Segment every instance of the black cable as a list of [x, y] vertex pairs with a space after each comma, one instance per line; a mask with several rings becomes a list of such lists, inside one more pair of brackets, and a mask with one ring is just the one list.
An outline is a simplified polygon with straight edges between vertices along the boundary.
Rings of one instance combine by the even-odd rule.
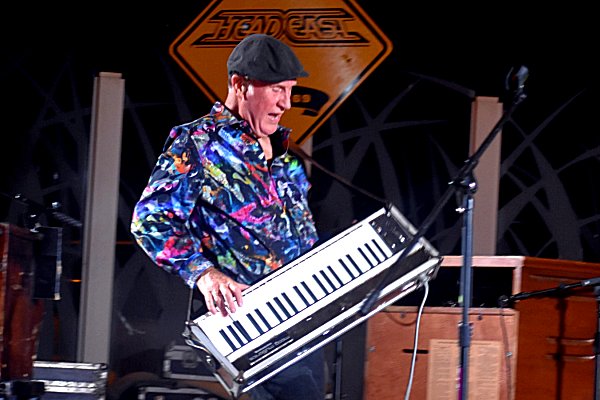
[[296, 153], [299, 157], [313, 165], [320, 170], [336, 180], [349, 188], [358, 192], [376, 201], [386, 205], [388, 209], [392, 205], [386, 200], [375, 195], [353, 184], [342, 176], [338, 175], [324, 167], [316, 161], [303, 150], [300, 146], [295, 143], [290, 141], [289, 147], [292, 152]]

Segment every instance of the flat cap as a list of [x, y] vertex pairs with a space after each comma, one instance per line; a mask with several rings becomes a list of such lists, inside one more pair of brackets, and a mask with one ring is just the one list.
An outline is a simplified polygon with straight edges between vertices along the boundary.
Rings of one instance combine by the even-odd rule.
[[287, 80], [294, 80], [300, 77], [307, 77], [308, 73], [304, 69], [301, 63], [291, 48], [281, 41], [269, 35], [263, 34], [253, 34], [246, 37], [234, 48], [227, 61], [228, 75], [235, 73], [254, 79], [270, 83], [280, 82]]

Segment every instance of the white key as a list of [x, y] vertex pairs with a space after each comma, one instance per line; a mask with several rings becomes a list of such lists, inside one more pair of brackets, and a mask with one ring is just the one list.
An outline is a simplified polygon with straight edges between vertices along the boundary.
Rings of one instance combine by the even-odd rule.
[[[351, 256], [353, 260], [363, 273], [367, 271], [372, 268], [372, 263], [374, 266], [378, 264], [371, 254], [366, 249], [362, 249], [364, 254], [364, 255], [359, 252], [358, 249], [354, 249], [350, 252], [349, 256]], [[366, 254], [366, 259], [365, 257]]]
[[365, 248], [366, 247], [372, 251], [370, 251], [378, 261], [376, 262], [379, 264], [383, 262], [388, 258], [389, 258], [384, 249], [379, 246], [373, 241], [370, 242], [365, 244]]
[[[362, 274], [363, 269], [367, 269], [365, 267], [361, 268], [360, 267], [359, 265], [355, 265], [357, 256], [356, 254], [347, 254], [349, 255], [343, 257], [339, 260], [338, 261], [342, 267], [343, 268], [351, 275], [353, 280], [357, 278], [358, 276]], [[355, 262], [351, 262], [349, 256], [353, 257], [352, 258]], [[344, 267], [343, 265], [345, 265], [345, 269]]]
[[302, 294], [308, 303], [310, 305], [314, 304], [316, 301], [310, 294], [306, 289], [304, 285], [300, 282], [296, 285], [298, 289]]
[[321, 273], [316, 273], [310, 278], [315, 282], [316, 282], [319, 287], [319, 281], [323, 287], [324, 287], [327, 294], [334, 292], [334, 288], [319, 274]]
[[291, 315], [290, 309], [286, 308], [282, 301], [281, 300], [280, 296], [276, 296], [276, 298], [280, 301], [276, 301], [274, 297], [271, 301], [271, 305], [276, 308], [275, 309], [283, 321], [282, 322], [290, 318], [288, 315], [289, 314]]
[[338, 289], [341, 285], [340, 284], [327, 268], [325, 268], [320, 272], [320, 276], [324, 279], [328, 279], [328, 283], [333, 286], [334, 291]]
[[241, 348], [247, 342], [246, 338], [244, 336], [232, 322], [225, 330], [225, 331], [231, 339], [236, 341], [233, 343], [237, 343]]
[[[345, 269], [338, 264], [340, 263], [333, 263], [327, 268], [329, 269], [330, 267], [330, 274], [337, 276], [342, 282], [342, 284], [345, 284], [351, 281], [351, 277], [350, 277]], [[335, 268], [337, 264], [338, 268]]]
[[239, 317], [242, 317], [236, 320], [244, 328], [246, 332], [251, 338], [252, 339], [254, 339], [260, 336], [260, 333], [254, 325], [247, 317], [248, 316], [244, 315]]
[[234, 349], [224, 339], [219, 332], [219, 329], [202, 329], [208, 338], [209, 337], [211, 342], [218, 350], [222, 354], [227, 354], [231, 353]]
[[325, 297], [326, 294], [312, 277], [312, 275], [308, 275], [303, 281], [308, 287], [315, 296], [317, 299], [317, 301]]
[[[262, 334], [266, 333], [271, 329], [265, 325], [264, 321], [260, 318], [256, 312], [252, 312], [248, 313], [251, 315], [247, 316], [248, 322], [249, 324], [254, 325], [255, 322], [258, 326], [257, 331], [259, 327], [262, 331], [263, 333]], [[250, 320], [250, 316], [253, 318], [254, 323]], [[260, 336], [261, 335], [260, 330], [259, 332], [258, 330]]]
[[[231, 333], [228, 328], [224, 328], [218, 331], [218, 336], [224, 339], [230, 349], [234, 350], [240, 347], [241, 347], [241, 343], [239, 343]], [[228, 351], [224, 353], [228, 353], [231, 351]]]
[[283, 297], [282, 294], [278, 295], [274, 298], [272, 303], [276, 304], [282, 311], [282, 314], [280, 314], [284, 319], [288, 319], [295, 314], [295, 313], [291, 307]]
[[273, 313], [267, 306], [266, 303], [265, 305], [258, 308], [258, 309], [271, 327], [271, 329], [275, 327], [280, 324], [279, 320], [277, 318]]
[[297, 311], [298, 312], [294, 311], [294, 315], [295, 314], [300, 311], [307, 307], [307, 306], [304, 301], [300, 298], [295, 289], [293, 287], [289, 289], [291, 290], [286, 291], [285, 293], [290, 302], [294, 305]]
[[[285, 314], [277, 304], [275, 301], [272, 300], [268, 302], [267, 307], [273, 314], [273, 315], [276, 319], [278, 324], [282, 323], [286, 318]], [[269, 303], [270, 305], [272, 307], [269, 307]], [[272, 309], [270, 308], [273, 307]]]
[[346, 270], [341, 264], [340, 262], [336, 260], [336, 261], [331, 263], [331, 267], [339, 278], [341, 279], [344, 284], [346, 284], [352, 280], [353, 278]]

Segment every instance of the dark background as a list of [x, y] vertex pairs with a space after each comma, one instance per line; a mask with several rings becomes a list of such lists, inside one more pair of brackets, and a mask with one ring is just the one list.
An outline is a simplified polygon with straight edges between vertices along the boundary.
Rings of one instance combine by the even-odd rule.
[[[600, 263], [599, 163], [600, 141], [596, 120], [598, 104], [597, 22], [591, 9], [574, 3], [526, 8], [521, 4], [493, 2], [481, 7], [399, 4], [357, 1], [393, 44], [393, 52], [314, 135], [314, 157], [318, 162], [362, 188], [393, 202], [416, 226], [427, 217], [468, 155], [470, 108], [474, 96], [493, 96], [510, 103], [504, 85], [510, 69], [526, 64], [530, 73], [526, 86], [527, 97], [503, 129], [497, 254], [533, 256]], [[160, 376], [165, 345], [180, 341], [187, 292], [179, 280], [160, 271], [132, 244], [128, 229], [133, 205], [139, 197], [171, 126], [206, 114], [211, 104], [168, 54], [168, 47], [209, 2], [130, 3], [110, 1], [96, 4], [70, 3], [17, 4], [2, 16], [0, 74], [2, 96], [4, 172], [0, 178], [0, 219], [23, 226], [27, 207], [8, 198], [18, 192], [43, 205], [60, 202], [62, 212], [80, 221], [84, 220], [87, 160], [93, 80], [100, 71], [122, 72], [126, 85], [115, 275], [113, 340], [110, 369], [116, 379], [137, 371], [148, 371]], [[44, 216], [42, 224], [64, 227], [62, 300], [48, 303], [37, 358], [75, 361], [82, 231]], [[381, 205], [333, 181], [319, 170], [313, 170], [313, 207], [322, 235], [327, 236], [376, 210]], [[426, 235], [442, 254], [460, 254], [461, 220], [451, 200]], [[360, 397], [360, 364], [363, 348], [361, 329], [344, 338], [347, 363], [344, 390], [347, 396]], [[509, 277], [488, 276], [476, 271], [473, 304], [494, 307], [497, 297], [511, 289]], [[444, 270], [433, 283], [428, 305], [454, 305], [458, 289], [457, 277]], [[418, 301], [411, 296], [404, 303]]]

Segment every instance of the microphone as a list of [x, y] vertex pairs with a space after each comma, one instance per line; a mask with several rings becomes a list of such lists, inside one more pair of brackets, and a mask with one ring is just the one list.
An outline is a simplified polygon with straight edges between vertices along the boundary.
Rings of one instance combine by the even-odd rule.
[[525, 83], [529, 76], [529, 71], [527, 67], [523, 65], [517, 68], [512, 67], [507, 75], [505, 82], [505, 89], [519, 97], [523, 95]]
[[518, 301], [535, 297], [539, 297], [558, 296], [563, 295], [569, 291], [569, 290], [577, 288], [594, 287], [594, 290], [600, 290], [600, 277], [595, 277], [568, 284], [561, 284], [555, 287], [536, 291], [520, 292], [509, 296], [503, 295], [498, 298], [498, 303], [499, 307], [505, 307]]
[[498, 299], [498, 305], [500, 308], [504, 308], [508, 307], [509, 304], [512, 303], [512, 296], [501, 295]]
[[581, 285], [582, 287], [591, 286], [596, 286], [600, 285], [600, 277], [594, 277], [596, 278], [592, 278], [581, 281]]
[[501, 295], [498, 299], [498, 306], [502, 308], [506, 307], [510, 305], [511, 305], [517, 301], [529, 298], [537, 294], [539, 292], [522, 292], [508, 296], [506, 295]]

